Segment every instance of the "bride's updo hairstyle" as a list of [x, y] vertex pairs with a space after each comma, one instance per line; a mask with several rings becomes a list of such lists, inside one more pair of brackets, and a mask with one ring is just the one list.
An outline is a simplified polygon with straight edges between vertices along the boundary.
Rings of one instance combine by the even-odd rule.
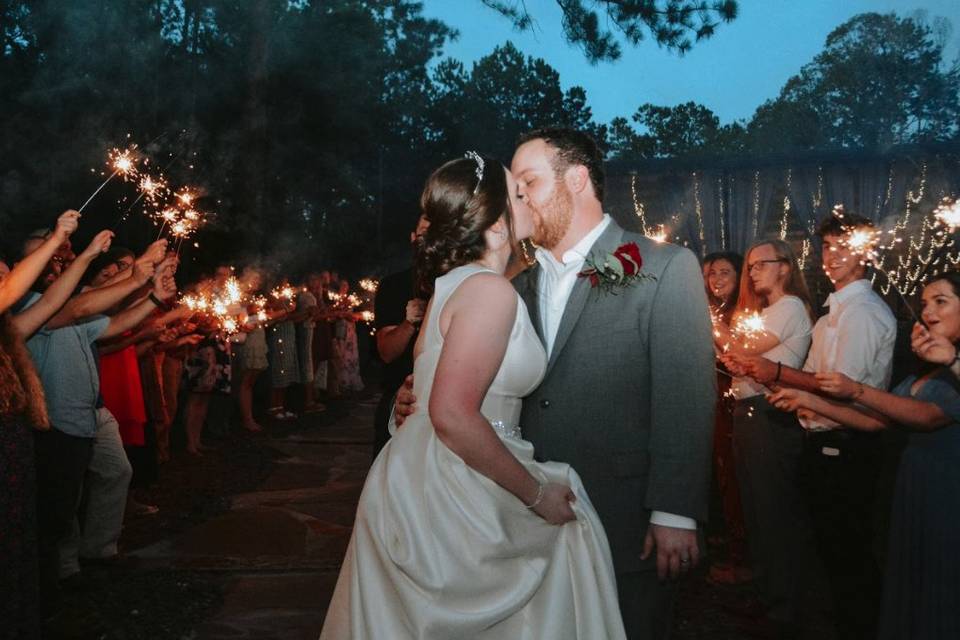
[[508, 197], [508, 189], [504, 167], [494, 158], [470, 153], [467, 157], [447, 162], [432, 173], [428, 179], [421, 197], [421, 211], [430, 225], [416, 241], [416, 278], [421, 294], [428, 298], [433, 292], [435, 279], [458, 267], [481, 258], [487, 250], [484, 233], [503, 216], [507, 225], [510, 243], [514, 245], [513, 224]]

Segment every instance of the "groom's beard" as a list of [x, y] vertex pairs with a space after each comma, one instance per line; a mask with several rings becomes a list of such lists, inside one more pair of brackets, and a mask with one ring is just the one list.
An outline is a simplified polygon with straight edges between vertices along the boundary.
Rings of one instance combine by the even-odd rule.
[[529, 202], [534, 217], [535, 227], [532, 239], [535, 244], [549, 250], [553, 249], [561, 241], [568, 231], [572, 221], [573, 209], [573, 200], [572, 196], [563, 184], [558, 182], [550, 199], [540, 207]]

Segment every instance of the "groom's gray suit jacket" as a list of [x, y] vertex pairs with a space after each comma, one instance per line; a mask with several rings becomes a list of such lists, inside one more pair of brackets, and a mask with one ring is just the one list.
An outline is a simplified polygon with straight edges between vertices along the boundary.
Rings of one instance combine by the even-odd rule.
[[[699, 265], [691, 251], [671, 244], [658, 244], [639, 234], [625, 231], [613, 221], [592, 248], [591, 254], [611, 253], [623, 243], [636, 242], [643, 257], [643, 271], [657, 277], [608, 293], [592, 288], [587, 278], [578, 278], [564, 310], [544, 379], [536, 391], [524, 399], [521, 421], [523, 436], [535, 446], [537, 459], [567, 462], [578, 472], [607, 532], [617, 573], [651, 569], [655, 558], [639, 560], [652, 509], [704, 521], [707, 515], [716, 383], [710, 318]], [[513, 280], [542, 339], [538, 299], [540, 267], [536, 265]]]

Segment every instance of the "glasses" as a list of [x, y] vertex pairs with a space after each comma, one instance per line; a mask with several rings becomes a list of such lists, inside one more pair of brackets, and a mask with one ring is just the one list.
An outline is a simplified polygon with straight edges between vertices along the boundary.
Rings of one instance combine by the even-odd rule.
[[787, 261], [783, 258], [778, 258], [776, 259], [770, 259], [758, 260], [753, 262], [748, 265], [748, 273], [751, 273], [767, 264], [772, 263], [782, 263]]

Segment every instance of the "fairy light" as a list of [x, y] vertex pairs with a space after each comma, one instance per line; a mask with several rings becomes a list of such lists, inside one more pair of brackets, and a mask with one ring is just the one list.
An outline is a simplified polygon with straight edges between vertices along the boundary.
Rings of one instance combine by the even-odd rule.
[[783, 201], [783, 212], [780, 223], [780, 232], [779, 236], [781, 241], [786, 240], [789, 227], [789, 214], [791, 206], [790, 196], [792, 185], [792, 168], [787, 168], [786, 185], [785, 195]]
[[725, 225], [725, 194], [723, 186], [723, 176], [717, 179], [717, 189], [719, 196], [719, 217], [721, 241], [721, 249], [726, 251], [727, 247]]
[[701, 254], [705, 256], [706, 250], [705, 232], [703, 219], [702, 204], [700, 194], [700, 185], [699, 178], [696, 172], [693, 172], [694, 188], [695, 212], [698, 225], [698, 232], [700, 244]]
[[641, 229], [644, 235], [649, 235], [649, 232], [645, 215], [645, 207], [643, 203], [638, 200], [636, 188], [636, 177], [634, 174], [631, 178], [631, 191], [634, 208], [636, 214], [640, 220], [641, 225]]
[[806, 262], [811, 253], [812, 248], [812, 244], [810, 238], [804, 238], [802, 242], [801, 250], [801, 254], [798, 260], [798, 266], [800, 271], [804, 271], [806, 267]]

